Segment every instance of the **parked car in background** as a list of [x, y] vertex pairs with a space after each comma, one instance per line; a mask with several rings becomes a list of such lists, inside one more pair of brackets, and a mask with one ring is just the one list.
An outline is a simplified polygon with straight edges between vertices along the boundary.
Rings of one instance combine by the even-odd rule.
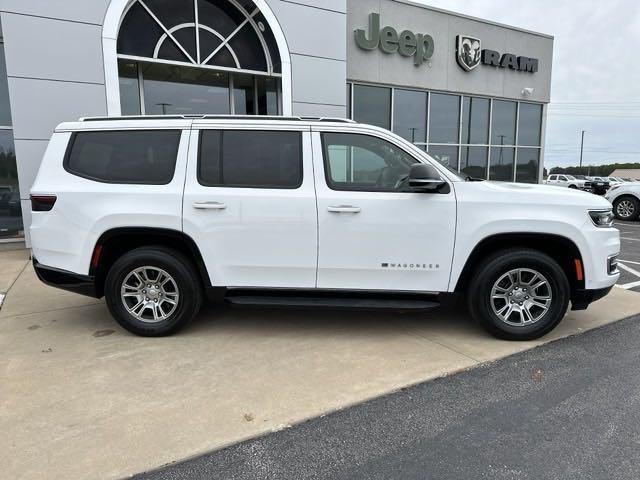
[[579, 179], [572, 175], [564, 174], [551, 174], [548, 178], [544, 183], [549, 185], [560, 186], [574, 189], [587, 190], [591, 190], [591, 181], [586, 179]]
[[13, 217], [21, 215], [21, 211], [20, 196], [18, 191], [13, 191], [8, 200], [7, 206], [8, 214]]
[[14, 187], [9, 185], [0, 185], [0, 210], [5, 210], [9, 207], [8, 206], [9, 199], [14, 190]]
[[633, 183], [625, 183], [612, 186], [604, 197], [612, 203], [614, 215], [620, 220], [636, 220], [640, 214], [640, 183], [637, 182]]
[[619, 185], [625, 182], [616, 177], [603, 177], [610, 182], [609, 183], [610, 186]]
[[587, 177], [591, 182], [591, 186], [593, 193], [600, 195], [605, 195], [609, 188], [609, 181], [601, 177], [592, 176], [594, 177]]

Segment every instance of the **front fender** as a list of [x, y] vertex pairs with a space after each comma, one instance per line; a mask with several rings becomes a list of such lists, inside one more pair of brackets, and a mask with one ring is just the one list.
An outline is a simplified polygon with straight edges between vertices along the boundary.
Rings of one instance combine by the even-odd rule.
[[531, 234], [543, 236], [548, 235], [560, 237], [573, 243], [577, 248], [582, 258], [585, 275], [591, 270], [590, 256], [585, 254], [589, 249], [587, 240], [583, 232], [577, 226], [556, 220], [520, 219], [506, 219], [495, 219], [485, 223], [479, 223], [473, 229], [469, 229], [468, 225], [460, 226], [457, 230], [456, 246], [453, 259], [449, 288], [450, 292], [454, 291], [466, 264], [475, 248], [486, 240], [499, 235], [508, 235]]

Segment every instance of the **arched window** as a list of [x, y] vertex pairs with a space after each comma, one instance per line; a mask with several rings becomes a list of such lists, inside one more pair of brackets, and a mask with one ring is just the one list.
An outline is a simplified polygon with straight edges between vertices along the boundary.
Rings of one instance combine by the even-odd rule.
[[277, 42], [263, 15], [251, 0], [134, 0], [129, 6], [120, 24], [117, 46], [122, 114], [202, 114], [211, 113], [266, 114], [276, 115], [281, 112], [280, 99], [280, 81], [282, 69]]

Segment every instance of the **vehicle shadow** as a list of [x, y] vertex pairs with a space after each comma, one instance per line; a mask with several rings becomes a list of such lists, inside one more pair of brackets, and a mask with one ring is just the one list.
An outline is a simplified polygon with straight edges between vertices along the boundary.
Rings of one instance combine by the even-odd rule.
[[428, 330], [432, 327], [439, 331], [445, 324], [450, 328], [467, 328], [471, 330], [478, 330], [462, 302], [452, 302], [435, 309], [418, 311], [341, 309], [323, 308], [278, 308], [233, 306], [225, 304], [213, 304], [205, 305], [199, 315], [179, 335], [199, 335], [213, 333], [222, 333], [244, 335], [258, 335], [294, 337], [302, 335], [326, 336], [351, 335], [366, 331], [368, 335], [386, 335], [399, 330]]

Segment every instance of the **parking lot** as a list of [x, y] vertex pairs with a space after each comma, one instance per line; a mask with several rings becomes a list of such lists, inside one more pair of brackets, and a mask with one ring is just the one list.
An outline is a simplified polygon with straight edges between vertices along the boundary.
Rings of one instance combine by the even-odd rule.
[[610, 295], [581, 312], [569, 312], [558, 328], [539, 341], [511, 342], [493, 339], [472, 322], [464, 309], [454, 306], [426, 313], [237, 309], [210, 305], [182, 334], [167, 338], [138, 338], [124, 331], [111, 319], [103, 302], [46, 287], [36, 279], [26, 251], [0, 252], [0, 292], [9, 290], [0, 313], [0, 432], [0, 460], [7, 478], [118, 478], [146, 471], [313, 418], [412, 385], [460, 371], [640, 313], [640, 261], [640, 224], [619, 224], [623, 239], [621, 288], [615, 288]]
[[616, 221], [615, 226], [620, 230], [621, 240], [621, 252], [619, 266], [621, 274], [618, 286], [625, 289], [640, 292], [640, 222], [626, 222]]

